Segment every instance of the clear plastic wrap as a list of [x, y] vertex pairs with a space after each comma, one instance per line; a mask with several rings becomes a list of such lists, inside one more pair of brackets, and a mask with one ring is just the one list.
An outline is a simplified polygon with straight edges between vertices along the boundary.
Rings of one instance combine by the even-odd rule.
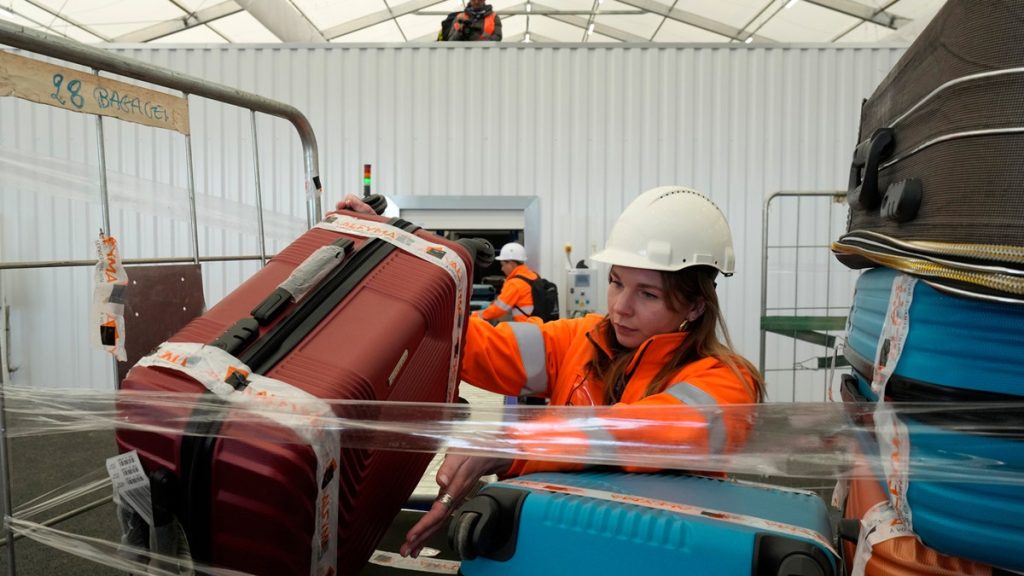
[[[310, 400], [317, 406], [225, 404], [213, 395], [125, 391], [111, 393], [76, 390], [43, 390], [8, 387], [4, 389], [9, 438], [131, 429], [180, 435], [188, 419], [262, 422], [274, 430], [276, 423], [294, 420], [297, 413], [315, 414], [325, 401], [334, 413], [305, 418], [302, 423], [322, 433], [337, 434], [342, 447], [554, 460], [601, 465], [633, 465], [665, 469], [711, 471], [799, 478], [838, 479], [858, 477], [871, 467], [879, 471], [892, 454], [882, 454], [873, 443], [880, 410], [890, 416], [878, 422], [895, 420], [910, 430], [913, 443], [928, 435], [929, 443], [968, 435], [1012, 442], [1024, 440], [1020, 425], [998, 425], [1010, 415], [1024, 415], [1024, 402], [973, 404], [822, 403], [660, 407], [566, 407], [522, 406], [482, 407], [465, 404], [437, 404]], [[190, 564], [179, 555], [157, 554], [126, 541], [114, 542], [76, 534], [45, 525], [42, 519], [62, 505], [110, 494], [112, 483], [99, 461], [96, 472], [16, 507], [9, 524], [13, 533], [116, 569], [153, 574], [236, 574], [232, 571]], [[1007, 459], [987, 458], [951, 450], [941, 456], [916, 457], [912, 449], [906, 455], [909, 478], [919, 480], [1024, 485], [1024, 469]], [[577, 445], [590, 431], [631, 430], [641, 437], [647, 427], [658, 426], [656, 437], [664, 438], [666, 425], [676, 412], [679, 437], [691, 437], [717, 418], [744, 425], [750, 430], [745, 442], [722, 453], [711, 453], [691, 443], [590, 441], [584, 451]], [[221, 427], [221, 438], [239, 428]], [[265, 439], [272, 442], [278, 437], [269, 431]], [[933, 425], [948, 420], [949, 426]]]
[[[518, 458], [532, 458], [599, 465], [631, 465], [669, 469], [751, 473], [787, 477], [838, 479], [854, 475], [854, 454], [872, 442], [876, 432], [873, 417], [881, 409], [931, 441], [954, 440], [965, 435], [1024, 442], [1024, 432], [1019, 425], [1000, 425], [1009, 413], [1024, 415], [1024, 402], [962, 404], [820, 403], [660, 407], [568, 407], [528, 406], [476, 407], [466, 404], [438, 404], [337, 400], [316, 400], [331, 405], [335, 416], [310, 419], [307, 425], [337, 432], [344, 447]], [[127, 391], [114, 393], [73, 390], [38, 390], [8, 387], [5, 391], [10, 438], [97, 430], [132, 429], [180, 435], [187, 420], [277, 421], [294, 415], [291, 408], [233, 406], [227, 413], [221, 401], [201, 395]], [[695, 412], [703, 415], [705, 421], [723, 419], [746, 423], [750, 431], [745, 443], [730, 452], [708, 453], [686, 443], [588, 441], [586, 451], [572, 449], [590, 431], [631, 429], [641, 434], [646, 427], [656, 427], [662, 437], [666, 427], [675, 427], [682, 438], [707, 425], [692, 418]], [[912, 476], [937, 481], [958, 481], [983, 479], [986, 483], [1024, 484], [1024, 469], [1017, 470], [1004, 459], [982, 458], [949, 450], [943, 457], [913, 461]], [[949, 419], [949, 426], [915, 425]], [[668, 423], [674, 411], [680, 415], [678, 423]], [[165, 416], [174, 413], [187, 414], [179, 419]], [[148, 412], [160, 418], [138, 417]], [[129, 410], [134, 418], [123, 417]]]

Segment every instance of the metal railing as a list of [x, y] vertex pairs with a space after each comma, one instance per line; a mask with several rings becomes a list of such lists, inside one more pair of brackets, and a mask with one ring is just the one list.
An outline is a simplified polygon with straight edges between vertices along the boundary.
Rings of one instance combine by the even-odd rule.
[[[190, 134], [185, 134], [192, 255], [188, 257], [125, 259], [124, 264], [162, 264], [166, 263], [259, 260], [265, 264], [267, 258], [255, 117], [257, 112], [289, 120], [298, 132], [303, 152], [305, 179], [307, 228], [320, 220], [323, 189], [320, 179], [317, 142], [310, 122], [296, 107], [261, 96], [167, 69], [50, 34], [0, 20], [0, 44], [91, 68], [94, 73], [107, 72], [182, 92], [184, 97], [197, 96], [250, 110], [251, 119], [260, 255], [200, 256], [195, 185]], [[12, 575], [16, 572], [13, 541], [15, 537], [7, 519], [13, 514], [10, 487], [10, 459], [2, 387], [6, 382], [8, 362], [4, 332], [0, 330], [0, 419], [0, 490], [5, 512], [4, 527], [7, 556], [7, 573]], [[100, 194], [104, 230], [110, 234], [110, 218], [102, 117], [97, 114], [98, 158], [100, 173]], [[95, 266], [96, 260], [48, 260], [44, 261], [0, 261], [0, 270]], [[55, 523], [109, 500], [105, 500], [49, 520], [45, 524]]]
[[[786, 368], [766, 368], [767, 336], [770, 332], [823, 347], [827, 350], [835, 350], [837, 337], [829, 333], [845, 331], [846, 312], [850, 306], [847, 302], [833, 306], [831, 302], [831, 286], [832, 282], [831, 259], [826, 270], [825, 306], [801, 306], [799, 284], [796, 277], [800, 264], [800, 251], [806, 249], [829, 250], [829, 244], [802, 244], [798, 242], [770, 244], [770, 214], [773, 202], [781, 198], [830, 198], [833, 203], [845, 202], [846, 191], [778, 191], [766, 196], [763, 209], [761, 275], [761, 294], [759, 328], [760, 338], [759, 368], [762, 373], [795, 370], [801, 365], [797, 357], [795, 344], [792, 365]], [[794, 271], [794, 287], [791, 306], [768, 308], [770, 251], [779, 249], [791, 249], [795, 252]], [[795, 221], [789, 222], [795, 230], [801, 230], [800, 211], [797, 210]], [[830, 242], [833, 238], [833, 225], [830, 217], [826, 233]], [[814, 369], [831, 366], [828, 362], [823, 366], [820, 357]], [[769, 314], [781, 311], [792, 312], [785, 315]], [[808, 315], [804, 313], [813, 310], [820, 314]], [[796, 384], [794, 375], [794, 396]], [[833, 313], [842, 310], [841, 314]]]

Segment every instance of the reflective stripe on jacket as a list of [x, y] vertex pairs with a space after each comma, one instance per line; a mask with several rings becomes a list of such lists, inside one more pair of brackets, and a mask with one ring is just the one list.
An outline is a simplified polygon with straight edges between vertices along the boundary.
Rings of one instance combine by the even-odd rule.
[[[612, 413], [621, 413], [624, 418], [642, 418], [656, 422], [639, 430], [626, 426], [597, 430], [567, 430], [563, 423], [552, 421], [552, 429], [533, 428], [514, 433], [522, 448], [541, 457], [556, 445], [559, 453], [584, 456], [597, 441], [604, 446], [601, 452], [608, 453], [608, 442], [667, 444], [688, 448], [699, 454], [726, 452], [743, 442], [750, 428], [745, 419], [732, 414], [724, 417], [709, 406], [756, 403], [755, 385], [749, 375], [742, 379], [715, 357], [702, 358], [681, 368], [658, 393], [645, 396], [648, 385], [686, 337], [686, 332], [653, 336], [638, 347], [626, 372], [627, 380], [620, 402], [612, 407]], [[603, 317], [589, 314], [586, 318], [567, 319], [543, 323], [537, 319], [494, 326], [477, 318], [470, 319], [462, 364], [462, 379], [475, 386], [509, 396], [548, 396], [551, 405], [591, 406], [604, 404], [603, 386], [591, 379], [585, 368], [593, 357], [595, 343], [608, 354], [606, 340], [596, 327]], [[533, 460], [516, 460], [506, 474], [519, 475], [538, 471], [580, 469], [582, 464]], [[657, 406], [672, 407], [662, 415], [648, 408]], [[680, 406], [703, 406], [688, 415]], [[630, 408], [635, 406], [645, 406], [642, 417]], [[553, 442], [552, 433], [558, 433], [563, 443]], [[692, 422], [695, 426], [680, 426], [680, 422]], [[628, 470], [646, 470], [638, 467], [624, 467]], [[666, 425], [661, 428], [656, 424], [663, 419]]]
[[480, 312], [480, 316], [484, 319], [493, 322], [498, 320], [507, 315], [514, 321], [524, 321], [533, 311], [534, 305], [530, 283], [513, 277], [520, 274], [532, 280], [536, 280], [539, 276], [528, 268], [525, 264], [520, 264], [506, 278], [500, 293], [492, 304]]

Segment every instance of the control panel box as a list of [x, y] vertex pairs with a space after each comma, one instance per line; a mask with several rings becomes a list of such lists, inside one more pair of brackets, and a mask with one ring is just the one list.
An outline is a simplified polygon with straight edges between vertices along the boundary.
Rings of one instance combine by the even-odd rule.
[[567, 270], [567, 279], [566, 312], [565, 317], [573, 318], [597, 311], [597, 304], [595, 300], [597, 283], [597, 269], [576, 268]]

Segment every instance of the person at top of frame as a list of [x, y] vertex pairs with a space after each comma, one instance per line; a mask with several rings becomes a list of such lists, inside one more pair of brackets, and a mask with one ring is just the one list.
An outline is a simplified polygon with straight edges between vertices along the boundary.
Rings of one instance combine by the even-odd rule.
[[485, 4], [484, 0], [470, 0], [464, 11], [451, 14], [452, 20], [446, 19], [442, 26], [441, 36], [447, 41], [502, 41], [502, 27], [500, 18], [493, 10], [491, 4]]

